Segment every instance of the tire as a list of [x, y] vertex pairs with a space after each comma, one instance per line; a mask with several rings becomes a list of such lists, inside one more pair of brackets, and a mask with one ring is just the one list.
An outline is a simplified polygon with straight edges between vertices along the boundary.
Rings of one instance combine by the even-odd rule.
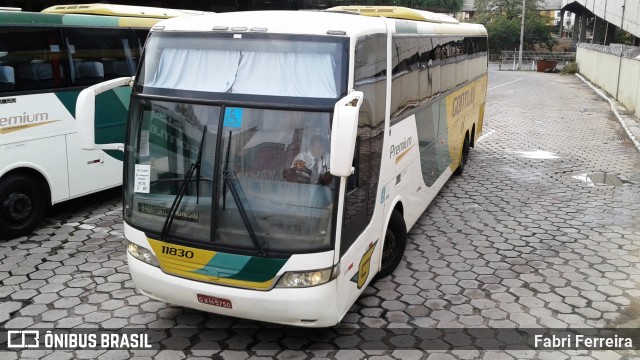
[[470, 142], [467, 134], [465, 138], [463, 145], [460, 162], [458, 166], [454, 172], [454, 175], [462, 175], [464, 171], [464, 169], [467, 163], [470, 149]]
[[44, 217], [46, 202], [43, 192], [38, 181], [29, 176], [21, 174], [18, 174], [9, 176], [0, 182], [0, 238], [10, 239], [30, 234], [40, 223]]
[[391, 274], [399, 264], [404, 254], [407, 237], [407, 229], [402, 215], [398, 211], [394, 210], [392, 214], [387, 228], [382, 251], [382, 255], [380, 271], [376, 275], [375, 279], [379, 279]]
[[471, 138], [470, 136], [469, 142], [470, 148], [475, 148], [475, 128], [473, 128], [471, 134]]

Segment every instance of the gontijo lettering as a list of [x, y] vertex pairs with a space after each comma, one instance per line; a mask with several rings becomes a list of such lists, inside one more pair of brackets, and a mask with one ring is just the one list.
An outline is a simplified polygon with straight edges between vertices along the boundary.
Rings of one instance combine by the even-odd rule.
[[475, 87], [471, 87], [466, 90], [460, 94], [454, 97], [453, 104], [453, 115], [454, 117], [462, 113], [466, 109], [473, 106], [475, 99]]

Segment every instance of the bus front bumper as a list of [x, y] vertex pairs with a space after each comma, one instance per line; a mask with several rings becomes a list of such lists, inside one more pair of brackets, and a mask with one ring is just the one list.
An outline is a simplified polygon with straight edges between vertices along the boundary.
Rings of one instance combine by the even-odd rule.
[[[307, 288], [275, 288], [268, 291], [262, 291], [229, 287], [186, 279], [166, 274], [160, 268], [149, 265], [133, 257], [127, 252], [128, 265], [134, 284], [143, 294], [155, 299], [172, 304], [223, 315], [260, 321], [289, 325], [307, 327], [326, 327], [335, 325], [339, 322], [335, 280], [319, 286]], [[209, 299], [219, 299], [227, 304], [225, 300], [231, 301], [231, 308], [207, 304], [200, 301], [203, 297]]]

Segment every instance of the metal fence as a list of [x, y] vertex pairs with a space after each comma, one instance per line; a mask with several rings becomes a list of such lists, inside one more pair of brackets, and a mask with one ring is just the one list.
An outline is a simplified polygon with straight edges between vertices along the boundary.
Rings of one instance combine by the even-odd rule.
[[[522, 59], [521, 70], [538, 70], [538, 62], [543, 61], [557, 62], [557, 68], [560, 68], [570, 62], [574, 62], [576, 58], [576, 52], [546, 52], [524, 51], [522, 53]], [[498, 70], [514, 70], [518, 69], [518, 65], [519, 51], [502, 51], [502, 54], [491, 54], [489, 60], [495, 63], [498, 63]]]

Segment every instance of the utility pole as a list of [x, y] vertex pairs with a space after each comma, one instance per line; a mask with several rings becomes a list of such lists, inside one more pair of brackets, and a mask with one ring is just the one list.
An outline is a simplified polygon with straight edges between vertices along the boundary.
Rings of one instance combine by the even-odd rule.
[[521, 70], [522, 64], [523, 41], [524, 33], [525, 20], [526, 4], [526, 0], [523, 0], [522, 9], [521, 30], [520, 36], [519, 57], [518, 66], [518, 70]]
[[[627, 45], [626, 47], [626, 43], [621, 49], [620, 57], [619, 60], [618, 75], [616, 91], [615, 99], [617, 100], [618, 98], [619, 93], [619, 89], [621, 74], [621, 69], [622, 61]], [[623, 31], [624, 19], [626, 7], [626, 0], [624, 0], [624, 2], [622, 8], [622, 16], [621, 21], [620, 30]]]

